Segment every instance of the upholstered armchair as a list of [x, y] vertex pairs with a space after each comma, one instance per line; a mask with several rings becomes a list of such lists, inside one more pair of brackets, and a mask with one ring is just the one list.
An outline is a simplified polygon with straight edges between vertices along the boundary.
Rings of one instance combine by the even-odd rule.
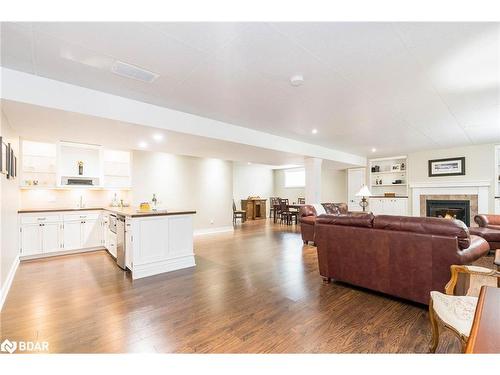
[[480, 226], [475, 228], [470, 228], [470, 233], [477, 235], [485, 239], [489, 244], [491, 250], [496, 252], [494, 261], [500, 271], [500, 215], [492, 215], [482, 214], [474, 216], [474, 221]]
[[[496, 287], [500, 286], [500, 272], [486, 268], [474, 266], [460, 265], [451, 265], [451, 279], [445, 287], [445, 294], [435, 291], [430, 292], [429, 314], [432, 331], [432, 341], [430, 347], [430, 351], [434, 354], [439, 343], [439, 331], [440, 327], [446, 328], [456, 335], [460, 340], [462, 347], [462, 352], [464, 352], [470, 333], [480, 290], [482, 286], [489, 286]], [[464, 295], [456, 295], [459, 288], [457, 285], [466, 285], [467, 289]], [[464, 278], [463, 282], [458, 284], [459, 278]]]
[[480, 214], [480, 215], [475, 215], [474, 220], [479, 226], [480, 227], [498, 230], [500, 231], [500, 215], [496, 215]]

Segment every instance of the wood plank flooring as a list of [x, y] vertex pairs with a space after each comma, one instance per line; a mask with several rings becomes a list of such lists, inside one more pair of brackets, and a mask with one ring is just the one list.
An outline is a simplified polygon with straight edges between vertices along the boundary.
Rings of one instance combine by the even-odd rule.
[[[316, 248], [302, 245], [298, 227], [275, 224], [268, 221], [255, 221], [239, 226], [235, 232], [202, 236], [195, 239], [196, 267], [134, 281], [116, 266], [112, 258], [104, 251], [25, 262], [21, 263], [1, 315], [1, 339], [49, 341], [51, 352], [67, 353], [122, 352], [253, 353], [333, 353], [356, 352], [366, 353], [427, 352], [430, 334], [426, 307], [410, 303], [340, 283], [323, 284], [317, 270]], [[444, 334], [438, 352], [459, 352], [459, 345], [453, 336]]]

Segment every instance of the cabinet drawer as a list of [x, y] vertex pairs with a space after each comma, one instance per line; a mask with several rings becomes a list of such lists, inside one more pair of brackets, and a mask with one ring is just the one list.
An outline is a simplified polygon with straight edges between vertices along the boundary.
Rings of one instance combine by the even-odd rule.
[[21, 215], [21, 224], [29, 224], [48, 223], [53, 223], [61, 221], [61, 216], [59, 215], [49, 214], [51, 215]]
[[71, 221], [90, 220], [97, 220], [99, 217], [99, 213], [79, 213], [77, 214], [65, 214], [64, 217], [64, 221]]

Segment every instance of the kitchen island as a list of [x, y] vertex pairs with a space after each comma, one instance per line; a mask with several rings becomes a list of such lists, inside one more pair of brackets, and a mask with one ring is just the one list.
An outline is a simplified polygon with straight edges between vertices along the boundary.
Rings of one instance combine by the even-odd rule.
[[[105, 248], [117, 259], [117, 243], [122, 244], [125, 258], [123, 267], [130, 269], [133, 280], [162, 273], [195, 266], [193, 246], [193, 227], [192, 216], [197, 212], [193, 210], [173, 211], [162, 210], [152, 211], [141, 211], [127, 207], [90, 207], [88, 208], [66, 208], [24, 209], [19, 211], [19, 221], [21, 237], [20, 252], [21, 260], [94, 250]], [[121, 234], [111, 233], [110, 216], [123, 217], [124, 230]]]
[[162, 273], [195, 266], [193, 246], [193, 231], [192, 216], [196, 211], [167, 211], [163, 210], [153, 211], [139, 211], [128, 208], [108, 209], [116, 215], [125, 217], [125, 252], [126, 266], [131, 271], [133, 280]]

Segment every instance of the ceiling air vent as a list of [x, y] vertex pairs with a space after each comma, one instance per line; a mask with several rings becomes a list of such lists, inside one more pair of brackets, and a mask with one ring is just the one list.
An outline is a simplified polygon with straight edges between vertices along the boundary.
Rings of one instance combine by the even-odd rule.
[[121, 76], [141, 81], [150, 83], [154, 81], [159, 75], [150, 71], [140, 68], [136, 66], [119, 61], [116, 61], [111, 69], [113, 73], [117, 74]]

